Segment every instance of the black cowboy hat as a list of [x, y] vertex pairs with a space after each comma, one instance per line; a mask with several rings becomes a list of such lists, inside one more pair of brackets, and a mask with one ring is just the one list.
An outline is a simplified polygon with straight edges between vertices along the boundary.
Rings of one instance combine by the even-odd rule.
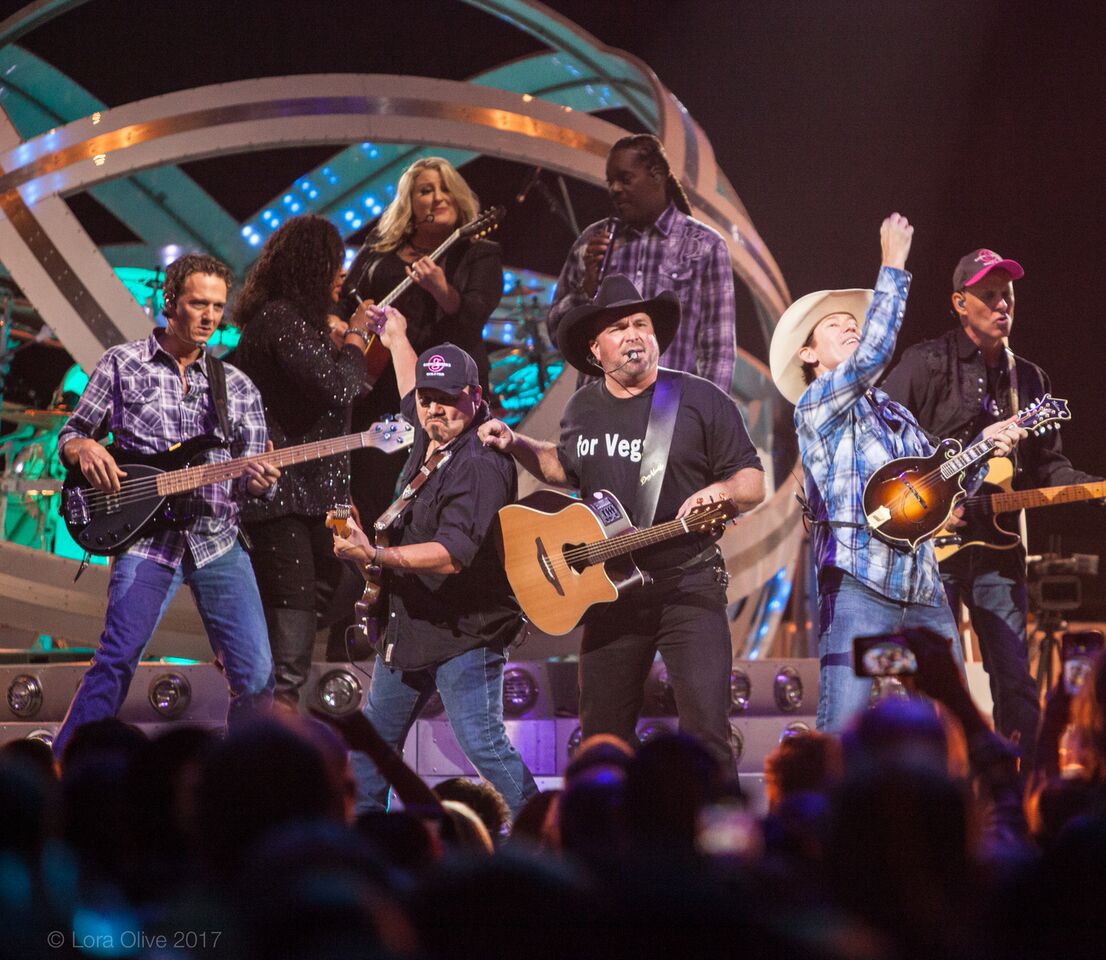
[[642, 300], [641, 295], [630, 279], [622, 275], [611, 275], [603, 280], [593, 301], [574, 308], [565, 315], [558, 330], [558, 347], [566, 361], [578, 370], [590, 376], [599, 375], [602, 371], [593, 359], [589, 346], [601, 326], [633, 313], [645, 313], [651, 318], [661, 354], [665, 351], [674, 339], [680, 320], [680, 303], [674, 291], [664, 290], [651, 300]]

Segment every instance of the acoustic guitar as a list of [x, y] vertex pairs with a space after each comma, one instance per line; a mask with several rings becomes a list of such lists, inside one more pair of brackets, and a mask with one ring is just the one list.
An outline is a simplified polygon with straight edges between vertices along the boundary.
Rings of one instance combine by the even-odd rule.
[[[868, 481], [863, 492], [862, 504], [868, 528], [879, 538], [892, 545], [914, 549], [945, 526], [954, 508], [966, 495], [963, 484], [965, 470], [990, 455], [995, 446], [994, 438], [984, 438], [962, 450], [959, 440], [944, 439], [930, 457], [910, 457], [894, 459], [877, 470]], [[1071, 418], [1067, 401], [1047, 395], [1018, 412], [1014, 422], [1020, 427], [1038, 434]]]
[[517, 503], [499, 509], [501, 554], [506, 574], [524, 615], [538, 628], [551, 636], [569, 633], [593, 606], [614, 601], [632, 587], [644, 584], [648, 579], [629, 558], [631, 552], [689, 533], [716, 533], [737, 516], [737, 506], [729, 499], [695, 506], [687, 516], [640, 530], [635, 529], [622, 505], [613, 494], [604, 489], [581, 501], [552, 491], [539, 491]]
[[[488, 235], [498, 228], [506, 212], [505, 206], [497, 206], [483, 211], [472, 221], [456, 229], [433, 251], [427, 256], [436, 263], [446, 254], [453, 245], [462, 240], [474, 242]], [[365, 354], [368, 370], [365, 382], [368, 387], [373, 387], [390, 360], [390, 352], [383, 346], [376, 333], [369, 333]], [[389, 306], [415, 283], [408, 275], [376, 304], [381, 307]], [[365, 302], [354, 285], [352, 294], [359, 304]]]
[[976, 546], [992, 550], [1013, 550], [1021, 544], [1021, 536], [1013, 529], [1016, 511], [1106, 498], [1106, 480], [1023, 490], [1012, 489], [1013, 463], [1008, 458], [998, 457], [989, 460], [983, 486], [976, 494], [963, 500], [965, 525], [953, 528], [944, 526], [936, 535], [934, 540], [938, 562], [942, 561], [969, 547]]
[[402, 418], [375, 422], [366, 431], [220, 462], [201, 462], [207, 451], [226, 445], [216, 436], [193, 437], [160, 453], [148, 455], [107, 447], [118, 465], [127, 475], [118, 492], [108, 493], [94, 488], [84, 476], [78, 464], [70, 467], [61, 492], [60, 512], [71, 535], [84, 550], [94, 555], [113, 555], [123, 552], [136, 540], [160, 528], [185, 526], [192, 518], [173, 514], [173, 498], [192, 490], [240, 477], [253, 462], [265, 461], [279, 468], [325, 458], [368, 446], [390, 453], [410, 446], [414, 439], [414, 428]]

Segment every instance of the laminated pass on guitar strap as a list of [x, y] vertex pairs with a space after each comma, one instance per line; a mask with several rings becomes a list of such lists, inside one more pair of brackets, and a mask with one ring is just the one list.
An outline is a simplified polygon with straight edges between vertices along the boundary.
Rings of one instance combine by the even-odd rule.
[[[383, 632], [380, 625], [380, 618], [383, 612], [384, 588], [383, 569], [367, 564], [359, 564], [360, 571], [366, 582], [366, 586], [362, 598], [355, 606], [356, 623], [373, 648], [381, 654], [386, 664], [391, 663], [394, 646], [394, 641], [382, 649]], [[375, 546], [382, 548], [390, 545], [390, 531], [394, 523], [413, 503], [418, 493], [433, 473], [446, 464], [453, 455], [448, 443], [436, 451], [421, 467], [399, 496], [377, 519], [373, 525]]]

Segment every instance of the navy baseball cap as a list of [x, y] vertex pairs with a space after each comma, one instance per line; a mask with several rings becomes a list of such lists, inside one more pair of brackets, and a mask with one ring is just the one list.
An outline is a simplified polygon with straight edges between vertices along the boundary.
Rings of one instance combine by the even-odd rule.
[[424, 351], [418, 358], [416, 364], [415, 389], [435, 389], [454, 396], [461, 394], [466, 386], [477, 387], [480, 383], [478, 368], [472, 357], [461, 348], [450, 343], [444, 343]]

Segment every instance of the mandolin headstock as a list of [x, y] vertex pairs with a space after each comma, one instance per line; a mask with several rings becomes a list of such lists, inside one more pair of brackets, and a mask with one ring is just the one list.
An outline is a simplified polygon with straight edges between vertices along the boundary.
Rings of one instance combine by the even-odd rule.
[[1021, 427], [1034, 434], [1041, 435], [1050, 429], [1058, 430], [1061, 421], [1071, 420], [1071, 416], [1067, 401], [1060, 398], [1055, 398], [1046, 393], [1043, 397], [1034, 401], [1022, 410], [1018, 411], [1016, 423]]

